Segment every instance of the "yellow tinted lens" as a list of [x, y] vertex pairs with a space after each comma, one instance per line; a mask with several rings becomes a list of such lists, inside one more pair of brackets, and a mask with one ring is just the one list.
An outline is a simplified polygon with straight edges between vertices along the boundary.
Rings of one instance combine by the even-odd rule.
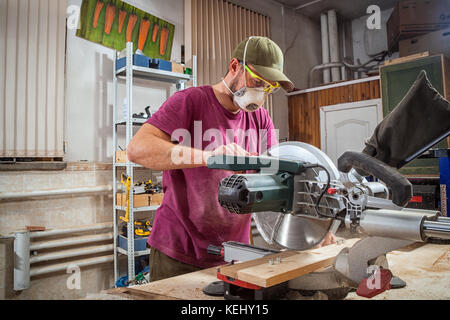
[[253, 73], [249, 67], [245, 65], [245, 68], [249, 73], [252, 78], [260, 80], [267, 84], [268, 86], [264, 88], [264, 91], [269, 94], [275, 93], [280, 87], [280, 85], [277, 81], [275, 86], [270, 83], [264, 79]]

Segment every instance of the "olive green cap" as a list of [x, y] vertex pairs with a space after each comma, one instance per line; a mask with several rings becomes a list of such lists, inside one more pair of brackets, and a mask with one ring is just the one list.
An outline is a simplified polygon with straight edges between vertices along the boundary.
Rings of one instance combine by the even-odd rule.
[[283, 66], [284, 60], [282, 51], [277, 44], [267, 37], [256, 36], [252, 36], [243, 41], [237, 46], [232, 55], [232, 57], [242, 61], [244, 60], [244, 51], [248, 40], [245, 61], [246, 64], [251, 64], [260, 75], [266, 80], [274, 82], [279, 82], [282, 88], [288, 92], [294, 90], [294, 85], [283, 72]]

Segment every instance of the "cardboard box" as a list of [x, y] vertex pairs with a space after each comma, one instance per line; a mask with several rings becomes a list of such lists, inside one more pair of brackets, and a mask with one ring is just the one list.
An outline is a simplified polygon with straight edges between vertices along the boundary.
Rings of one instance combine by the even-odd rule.
[[[161, 205], [163, 197], [163, 193], [159, 193], [157, 194], [140, 194], [134, 195], [133, 200], [133, 207], [136, 208], [141, 207], [152, 206]], [[119, 206], [126, 207], [126, 194], [124, 193], [117, 193], [116, 196], [116, 204]]]
[[[134, 195], [133, 200], [133, 206], [134, 208], [141, 207], [150, 206], [151, 200], [150, 194], [137, 194], [139, 195]], [[124, 193], [117, 193], [116, 197], [116, 201], [117, 205], [124, 207], [126, 207], [126, 194]]]
[[158, 193], [156, 194], [152, 194], [151, 197], [151, 205], [161, 205], [163, 199], [164, 193]]
[[445, 29], [429, 33], [421, 36], [415, 37], [409, 39], [401, 40], [399, 44], [399, 53], [400, 57], [403, 57], [417, 53], [428, 51], [430, 55], [443, 54], [449, 58], [450, 58], [450, 28]]
[[116, 160], [115, 158], [116, 163], [126, 163], [127, 161], [127, 152], [126, 150], [124, 151], [116, 151]]
[[405, 39], [422, 35], [431, 32], [450, 27], [450, 0], [435, 0], [431, 1], [427, 0], [404, 0], [402, 1], [398, 1], [387, 23], [387, 33], [388, 49], [393, 52], [398, 50], [399, 46], [399, 41]]
[[180, 73], [184, 74], [184, 67], [181, 65], [175, 62], [172, 62], [172, 72]]

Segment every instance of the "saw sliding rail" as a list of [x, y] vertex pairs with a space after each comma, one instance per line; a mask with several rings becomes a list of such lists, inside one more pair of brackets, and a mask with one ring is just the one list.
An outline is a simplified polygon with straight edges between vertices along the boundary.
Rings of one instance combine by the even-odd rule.
[[450, 239], [450, 218], [443, 217], [439, 217], [438, 216], [437, 221], [424, 221], [423, 226], [423, 231], [425, 236], [428, 237], [433, 238]]

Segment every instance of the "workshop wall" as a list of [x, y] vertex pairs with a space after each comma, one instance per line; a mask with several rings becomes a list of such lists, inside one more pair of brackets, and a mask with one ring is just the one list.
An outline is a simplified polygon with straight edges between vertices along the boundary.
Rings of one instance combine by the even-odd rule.
[[[394, 8], [392, 8], [381, 11], [381, 29], [377, 30], [369, 30], [366, 26], [366, 22], [369, 15], [365, 15], [356, 19], [352, 20], [353, 53], [356, 65], [358, 58], [363, 63], [367, 62], [370, 58], [369, 55], [376, 54], [387, 49], [387, 33], [386, 24]], [[398, 52], [395, 52], [391, 57], [387, 57], [387, 59], [391, 59], [398, 58]]]
[[[0, 235], [6, 235], [19, 230], [24, 230], [26, 226], [44, 226], [48, 229], [68, 228], [112, 221], [113, 207], [112, 194], [94, 194], [42, 197], [34, 199], [21, 199], [2, 202], [0, 206]], [[13, 292], [13, 243], [11, 238], [0, 240], [0, 298], [15, 299], [59, 299], [63, 297], [67, 299], [76, 299], [85, 297], [88, 293], [96, 293], [103, 289], [110, 288], [114, 285], [112, 262], [81, 268], [81, 289], [67, 289], [66, 281], [70, 275], [65, 272], [58, 272], [32, 278], [30, 288], [21, 292]], [[23, 192], [37, 190], [51, 190], [56, 189], [112, 185], [112, 164], [72, 162], [67, 164], [67, 169], [60, 171], [34, 171], [0, 172], [0, 192]], [[136, 169], [135, 178], [144, 180], [151, 179], [156, 181], [157, 177], [150, 170]], [[121, 269], [121, 276], [126, 272], [126, 259], [124, 259], [125, 264]]]
[[[98, 195], [92, 195], [77, 196], [44, 197], [33, 200], [18, 199], [14, 201], [2, 202], [0, 206], [0, 234], [4, 235], [12, 232], [25, 229], [25, 226], [44, 226], [48, 228], [63, 228], [112, 221], [112, 197], [104, 194]], [[69, 298], [80, 298], [91, 292], [97, 292], [109, 286], [113, 281], [113, 267], [105, 264], [98, 265], [82, 270], [81, 275], [83, 283], [80, 290], [68, 290], [66, 284], [69, 275], [64, 272], [54, 273], [31, 280], [31, 288], [20, 292], [13, 291], [13, 276], [14, 260], [12, 239], [0, 241], [0, 298], [15, 299], [57, 299], [62, 297]], [[56, 171], [1, 172], [0, 192], [23, 192], [27, 191], [82, 187], [112, 184], [111, 168], [104, 165], [90, 164], [69, 163], [66, 170]], [[105, 283], [100, 283], [92, 277], [95, 273], [99, 279], [105, 279]], [[85, 279], [89, 275], [90, 280]]]
[[[66, 76], [66, 109], [65, 132], [66, 149], [65, 160], [70, 161], [85, 160], [89, 161], [112, 162], [113, 86], [113, 50], [75, 36], [76, 30], [67, 29]], [[155, 1], [135, 0], [125, 2], [174, 24], [175, 32], [172, 53], [172, 60], [180, 62], [181, 57], [181, 46], [184, 42], [184, 9], [182, 0], [159, 0]], [[175, 90], [175, 86], [168, 86], [163, 84], [136, 80], [134, 88], [134, 112], [143, 112], [146, 106], [151, 105], [153, 113]], [[125, 81], [120, 81], [118, 92], [118, 115], [122, 116], [122, 107], [125, 94]], [[81, 5], [82, 0], [68, 0], [68, 5]]]

